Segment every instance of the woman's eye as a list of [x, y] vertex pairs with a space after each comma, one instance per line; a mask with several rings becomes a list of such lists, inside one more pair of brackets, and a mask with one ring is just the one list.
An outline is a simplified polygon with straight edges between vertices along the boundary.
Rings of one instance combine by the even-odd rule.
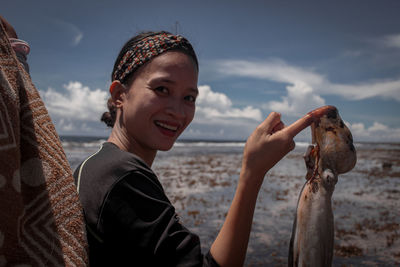
[[166, 87], [160, 86], [154, 89], [154, 90], [160, 93], [164, 94], [168, 94], [168, 89]]
[[193, 95], [189, 95], [185, 97], [185, 101], [186, 100], [190, 102], [194, 102], [193, 103], [196, 101], [196, 97], [192, 96]]

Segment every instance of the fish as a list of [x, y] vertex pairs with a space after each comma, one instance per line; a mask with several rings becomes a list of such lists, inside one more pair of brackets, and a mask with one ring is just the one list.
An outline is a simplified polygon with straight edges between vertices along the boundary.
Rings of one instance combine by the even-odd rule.
[[357, 159], [356, 150], [353, 143], [353, 138], [349, 129], [343, 121], [340, 116], [337, 108], [333, 106], [324, 106], [308, 113], [313, 120], [311, 125], [312, 143], [307, 149], [304, 158], [307, 171], [305, 176], [306, 181], [301, 190], [298, 200], [289, 247], [288, 266], [332, 266], [334, 244], [334, 219], [331, 200], [338, 179], [338, 175], [348, 172], [353, 169], [356, 164]]

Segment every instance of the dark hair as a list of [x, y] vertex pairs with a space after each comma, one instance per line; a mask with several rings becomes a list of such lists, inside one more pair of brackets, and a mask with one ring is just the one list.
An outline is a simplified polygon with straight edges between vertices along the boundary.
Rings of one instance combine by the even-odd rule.
[[101, 117], [101, 121], [105, 123], [107, 126], [112, 128], [114, 126], [116, 115], [116, 111], [117, 109], [113, 102], [111, 97], [110, 97], [107, 102], [107, 107], [109, 111], [108, 112], [104, 112]]
[[[111, 81], [113, 81], [113, 74], [116, 70], [122, 59], [126, 53], [134, 44], [143, 39], [150, 36], [165, 33], [169, 34], [169, 32], [163, 31], [156, 32], [150, 31], [148, 32], [143, 32], [135, 36], [128, 40], [122, 48], [117, 57], [114, 64], [113, 70], [111, 74]], [[109, 127], [113, 127], [116, 119], [116, 111], [117, 109], [113, 102], [111, 96], [107, 102], [108, 112], [104, 112], [102, 116], [101, 115], [101, 120]], [[196, 54], [192, 50], [192, 54], [186, 50], [178, 46], [174, 48], [167, 51], [177, 51], [182, 52], [186, 54], [192, 58], [198, 70], [198, 62]], [[122, 83], [129, 88], [133, 80], [132, 78], [134, 73], [133, 71]]]

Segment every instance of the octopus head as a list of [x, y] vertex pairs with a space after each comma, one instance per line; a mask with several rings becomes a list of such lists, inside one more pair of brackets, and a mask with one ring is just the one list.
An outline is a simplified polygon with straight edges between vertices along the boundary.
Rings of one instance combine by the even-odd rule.
[[311, 125], [312, 129], [312, 135], [313, 143], [316, 144], [319, 162], [319, 168], [322, 170], [329, 169], [338, 175], [350, 171], [355, 166], [357, 157], [356, 156], [356, 151], [353, 142], [352, 134], [341, 118], [336, 107], [332, 106], [325, 106], [324, 109], [323, 115]]

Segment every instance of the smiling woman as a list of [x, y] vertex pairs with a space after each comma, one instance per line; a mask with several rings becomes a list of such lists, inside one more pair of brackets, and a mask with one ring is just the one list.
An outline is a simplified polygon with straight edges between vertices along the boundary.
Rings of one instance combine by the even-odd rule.
[[122, 49], [114, 65], [110, 90], [111, 96], [108, 102], [109, 112], [105, 112], [101, 118], [108, 126], [113, 128], [110, 136], [98, 152], [83, 162], [75, 173], [79, 194], [85, 210], [90, 248], [90, 262], [92, 266], [138, 264], [138, 266], [173, 266], [181, 264], [218, 266], [209, 252], [205, 257], [201, 256], [199, 239], [179, 223], [174, 208], [166, 196], [158, 179], [150, 168], [158, 150], [169, 150], [178, 137], [193, 119], [195, 111], [195, 101], [198, 94], [197, 84], [198, 74], [198, 65], [197, 58], [189, 42], [182, 37], [163, 32], [149, 32], [137, 36], [128, 41]]
[[[114, 127], [109, 140], [126, 150], [132, 150], [150, 166], [158, 150], [169, 150], [177, 138], [193, 119], [195, 110], [195, 101], [198, 94], [197, 84], [198, 74], [198, 67], [197, 58], [191, 46], [184, 38], [162, 33], [145, 33], [131, 39], [122, 50], [115, 63], [112, 77], [113, 81], [110, 87], [111, 98], [108, 102], [110, 112], [103, 114], [102, 119], [108, 125]], [[153, 47], [150, 51], [146, 51], [146, 45]], [[132, 50], [132, 42], [134, 45], [134, 50]], [[163, 48], [170, 45], [169, 49]], [[154, 48], [157, 44], [160, 48]], [[133, 60], [134, 65], [130, 64]]]
[[[135, 138], [134, 149], [146, 162], [150, 166], [157, 150], [169, 150], [177, 138], [192, 120], [194, 116], [195, 108], [194, 104], [197, 94], [197, 74], [197, 70], [193, 62], [189, 57], [182, 53], [176, 52], [167, 52], [155, 58], [136, 72], [133, 76], [133, 81], [128, 89], [118, 81], [113, 82], [110, 88], [117, 107], [121, 107], [125, 105], [123, 114], [119, 116], [117, 110], [117, 119], [121, 117], [125, 118], [121, 122], [126, 125], [118, 124], [114, 126], [114, 130], [111, 136], [114, 141], [120, 140], [120, 134]], [[121, 131], [116, 131], [117, 127], [121, 127]], [[139, 127], [142, 131], [136, 131]], [[152, 128], [157, 128], [157, 132]]]
[[128, 41], [122, 49], [115, 63], [110, 88], [111, 97], [108, 101], [109, 112], [103, 113], [102, 120], [113, 129], [108, 139], [97, 152], [82, 162], [78, 167], [74, 175], [85, 214], [90, 253], [91, 266], [241, 266], [245, 258], [257, 196], [266, 172], [294, 147], [293, 137], [311, 123], [308, 117], [302, 118], [289, 127], [285, 127], [278, 114], [273, 112], [254, 132], [247, 142], [244, 150], [241, 173], [236, 193], [225, 222], [207, 254], [201, 255], [199, 236], [190, 231], [181, 224], [173, 206], [166, 195], [162, 186], [151, 167], [158, 150], [170, 150], [176, 140], [193, 119], [195, 111], [195, 104], [199, 91], [197, 87], [198, 75], [198, 61], [192, 46], [185, 38], [165, 32], [152, 32], [139, 35]]

